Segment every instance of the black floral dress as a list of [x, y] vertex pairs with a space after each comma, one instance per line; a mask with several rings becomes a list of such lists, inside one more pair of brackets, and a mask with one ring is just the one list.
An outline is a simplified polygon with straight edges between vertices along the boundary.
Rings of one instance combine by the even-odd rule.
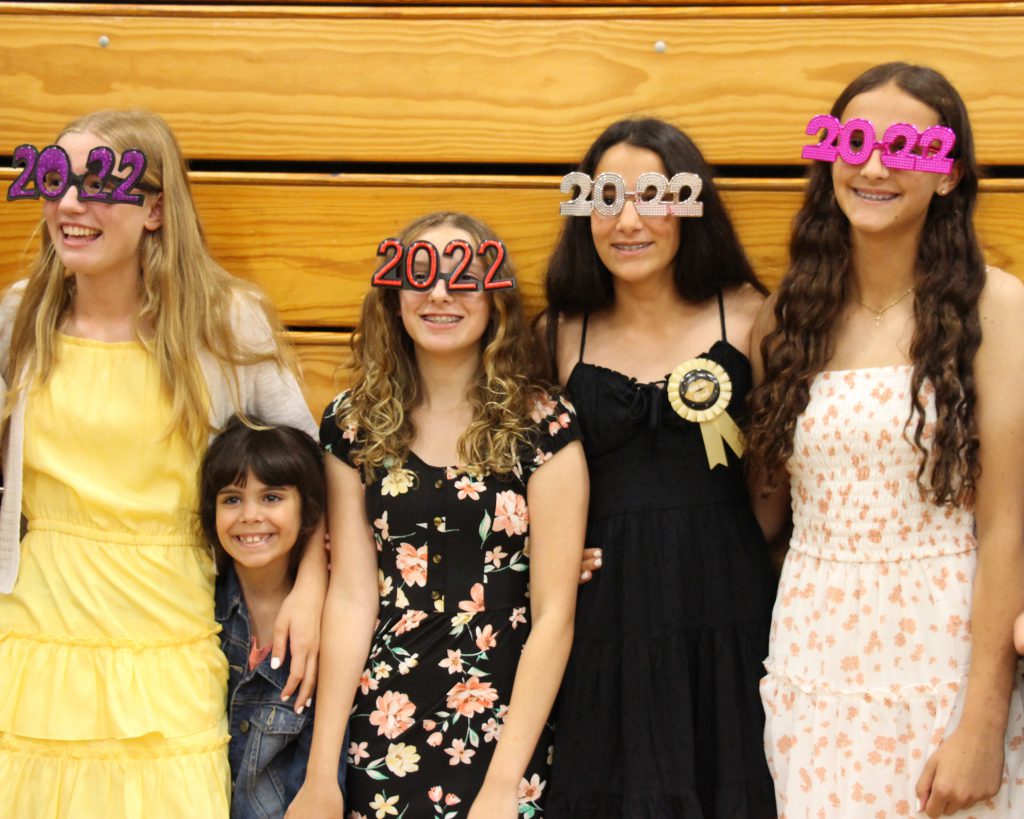
[[[531, 445], [510, 477], [475, 476], [447, 467], [430, 466], [411, 453], [401, 469], [393, 469], [365, 486], [367, 512], [377, 546], [380, 614], [350, 720], [346, 798], [350, 819], [380, 817], [457, 819], [465, 816], [481, 786], [501, 730], [521, 652], [530, 631], [529, 582], [529, 515], [526, 500], [528, 479], [558, 450], [579, 437], [572, 407], [564, 400], [544, 397], [535, 404]], [[542, 816], [553, 735], [547, 726], [519, 787], [520, 816]], [[326, 409], [320, 431], [323, 448], [352, 466], [351, 449], [358, 436], [354, 428], [340, 429], [334, 419], [347, 396], [343, 393]]]

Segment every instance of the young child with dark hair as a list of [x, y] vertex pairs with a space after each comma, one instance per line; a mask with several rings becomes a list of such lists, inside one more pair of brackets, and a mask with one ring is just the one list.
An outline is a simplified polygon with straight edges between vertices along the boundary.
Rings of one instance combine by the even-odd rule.
[[216, 589], [216, 619], [222, 625], [221, 646], [229, 662], [228, 709], [230, 732], [229, 757], [232, 781], [231, 819], [282, 816], [304, 780], [313, 727], [311, 700], [294, 710], [282, 694], [290, 666], [289, 657], [282, 663], [270, 657], [275, 619], [282, 602], [291, 590], [306, 543], [323, 518], [325, 503], [323, 460], [318, 446], [307, 434], [291, 427], [248, 426], [235, 417], [211, 444], [202, 463], [200, 487], [200, 521], [205, 536], [213, 546], [218, 570]]

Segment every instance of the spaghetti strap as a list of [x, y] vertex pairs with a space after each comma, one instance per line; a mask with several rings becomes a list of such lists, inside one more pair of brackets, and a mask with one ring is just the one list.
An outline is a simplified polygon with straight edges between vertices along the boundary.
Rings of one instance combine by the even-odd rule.
[[[726, 325], [725, 317], [724, 298], [721, 289], [719, 289], [717, 295], [719, 307], [721, 330], [721, 340], [727, 342]], [[581, 358], [582, 356], [582, 350], [581, 352]]]
[[581, 333], [580, 345], [578, 363], [582, 363], [583, 359], [586, 339], [587, 327], [589, 317], [589, 313], [584, 313], [583, 317]]

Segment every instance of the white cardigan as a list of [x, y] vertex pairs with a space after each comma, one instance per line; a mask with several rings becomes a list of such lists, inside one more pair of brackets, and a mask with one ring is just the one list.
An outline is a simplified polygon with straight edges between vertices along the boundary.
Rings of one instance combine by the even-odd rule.
[[[290, 372], [282, 370], [272, 361], [239, 368], [240, 407], [248, 414], [270, 423], [297, 427], [316, 439], [318, 430], [304, 399], [299, 384]], [[21, 503], [26, 392], [22, 391], [7, 425], [3, 462], [4, 491], [0, 508], [0, 593], [10, 594], [16, 582], [20, 558]], [[247, 349], [257, 350], [270, 349], [276, 342], [263, 312], [254, 300], [239, 295], [233, 310], [232, 319], [233, 331]], [[207, 352], [197, 350], [207, 384], [211, 407], [211, 424], [216, 431], [237, 411], [231, 385], [220, 362]], [[27, 283], [22, 280], [11, 287], [0, 302], [0, 374], [6, 365], [14, 319]], [[6, 399], [7, 385], [0, 377], [0, 408]]]

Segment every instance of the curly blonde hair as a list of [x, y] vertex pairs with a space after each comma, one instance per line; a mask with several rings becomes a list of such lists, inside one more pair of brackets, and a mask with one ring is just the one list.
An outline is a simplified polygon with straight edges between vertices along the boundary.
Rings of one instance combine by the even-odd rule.
[[[351, 457], [370, 479], [378, 469], [397, 469], [407, 460], [415, 431], [408, 412], [420, 401], [419, 375], [415, 361], [413, 343], [401, 320], [398, 293], [388, 288], [372, 288], [363, 301], [361, 319], [352, 339], [352, 365], [355, 382], [345, 402], [340, 402], [334, 419], [340, 428], [353, 430], [356, 437]], [[541, 359], [527, 325], [519, 292], [514, 289], [489, 291], [493, 311], [481, 341], [480, 363], [467, 397], [472, 407], [472, 421], [458, 441], [460, 467], [471, 474], [510, 474], [530, 440], [531, 415], [539, 395], [549, 390], [539, 379]], [[405, 228], [399, 238], [405, 246], [433, 227], [450, 226], [468, 233], [476, 243], [498, 238], [485, 224], [467, 215], [454, 212], [435, 212], [419, 218]], [[513, 276], [514, 270], [506, 257], [503, 277]]]
[[[138, 186], [150, 195], [162, 194], [162, 225], [154, 231], [145, 231], [140, 244], [140, 307], [135, 319], [136, 335], [158, 363], [162, 387], [171, 404], [172, 428], [193, 444], [203, 447], [211, 430], [206, 383], [196, 349], [208, 351], [221, 366], [233, 391], [236, 407], [241, 411], [236, 367], [269, 361], [294, 371], [292, 357], [271, 339], [255, 349], [243, 344], [233, 332], [232, 313], [237, 310], [240, 297], [258, 306], [273, 332], [281, 329], [273, 308], [257, 288], [233, 276], [214, 261], [207, 247], [191, 193], [185, 160], [170, 127], [159, 115], [146, 111], [107, 111], [91, 113], [68, 124], [57, 138], [70, 133], [94, 133], [118, 153], [133, 147], [145, 153], [148, 166]], [[14, 320], [10, 350], [4, 373], [7, 383], [13, 385], [3, 416], [8, 418], [19, 390], [46, 382], [54, 366], [57, 333], [74, 301], [75, 277], [61, 262], [46, 227], [42, 228], [40, 252], [33, 261], [23, 297]]]

